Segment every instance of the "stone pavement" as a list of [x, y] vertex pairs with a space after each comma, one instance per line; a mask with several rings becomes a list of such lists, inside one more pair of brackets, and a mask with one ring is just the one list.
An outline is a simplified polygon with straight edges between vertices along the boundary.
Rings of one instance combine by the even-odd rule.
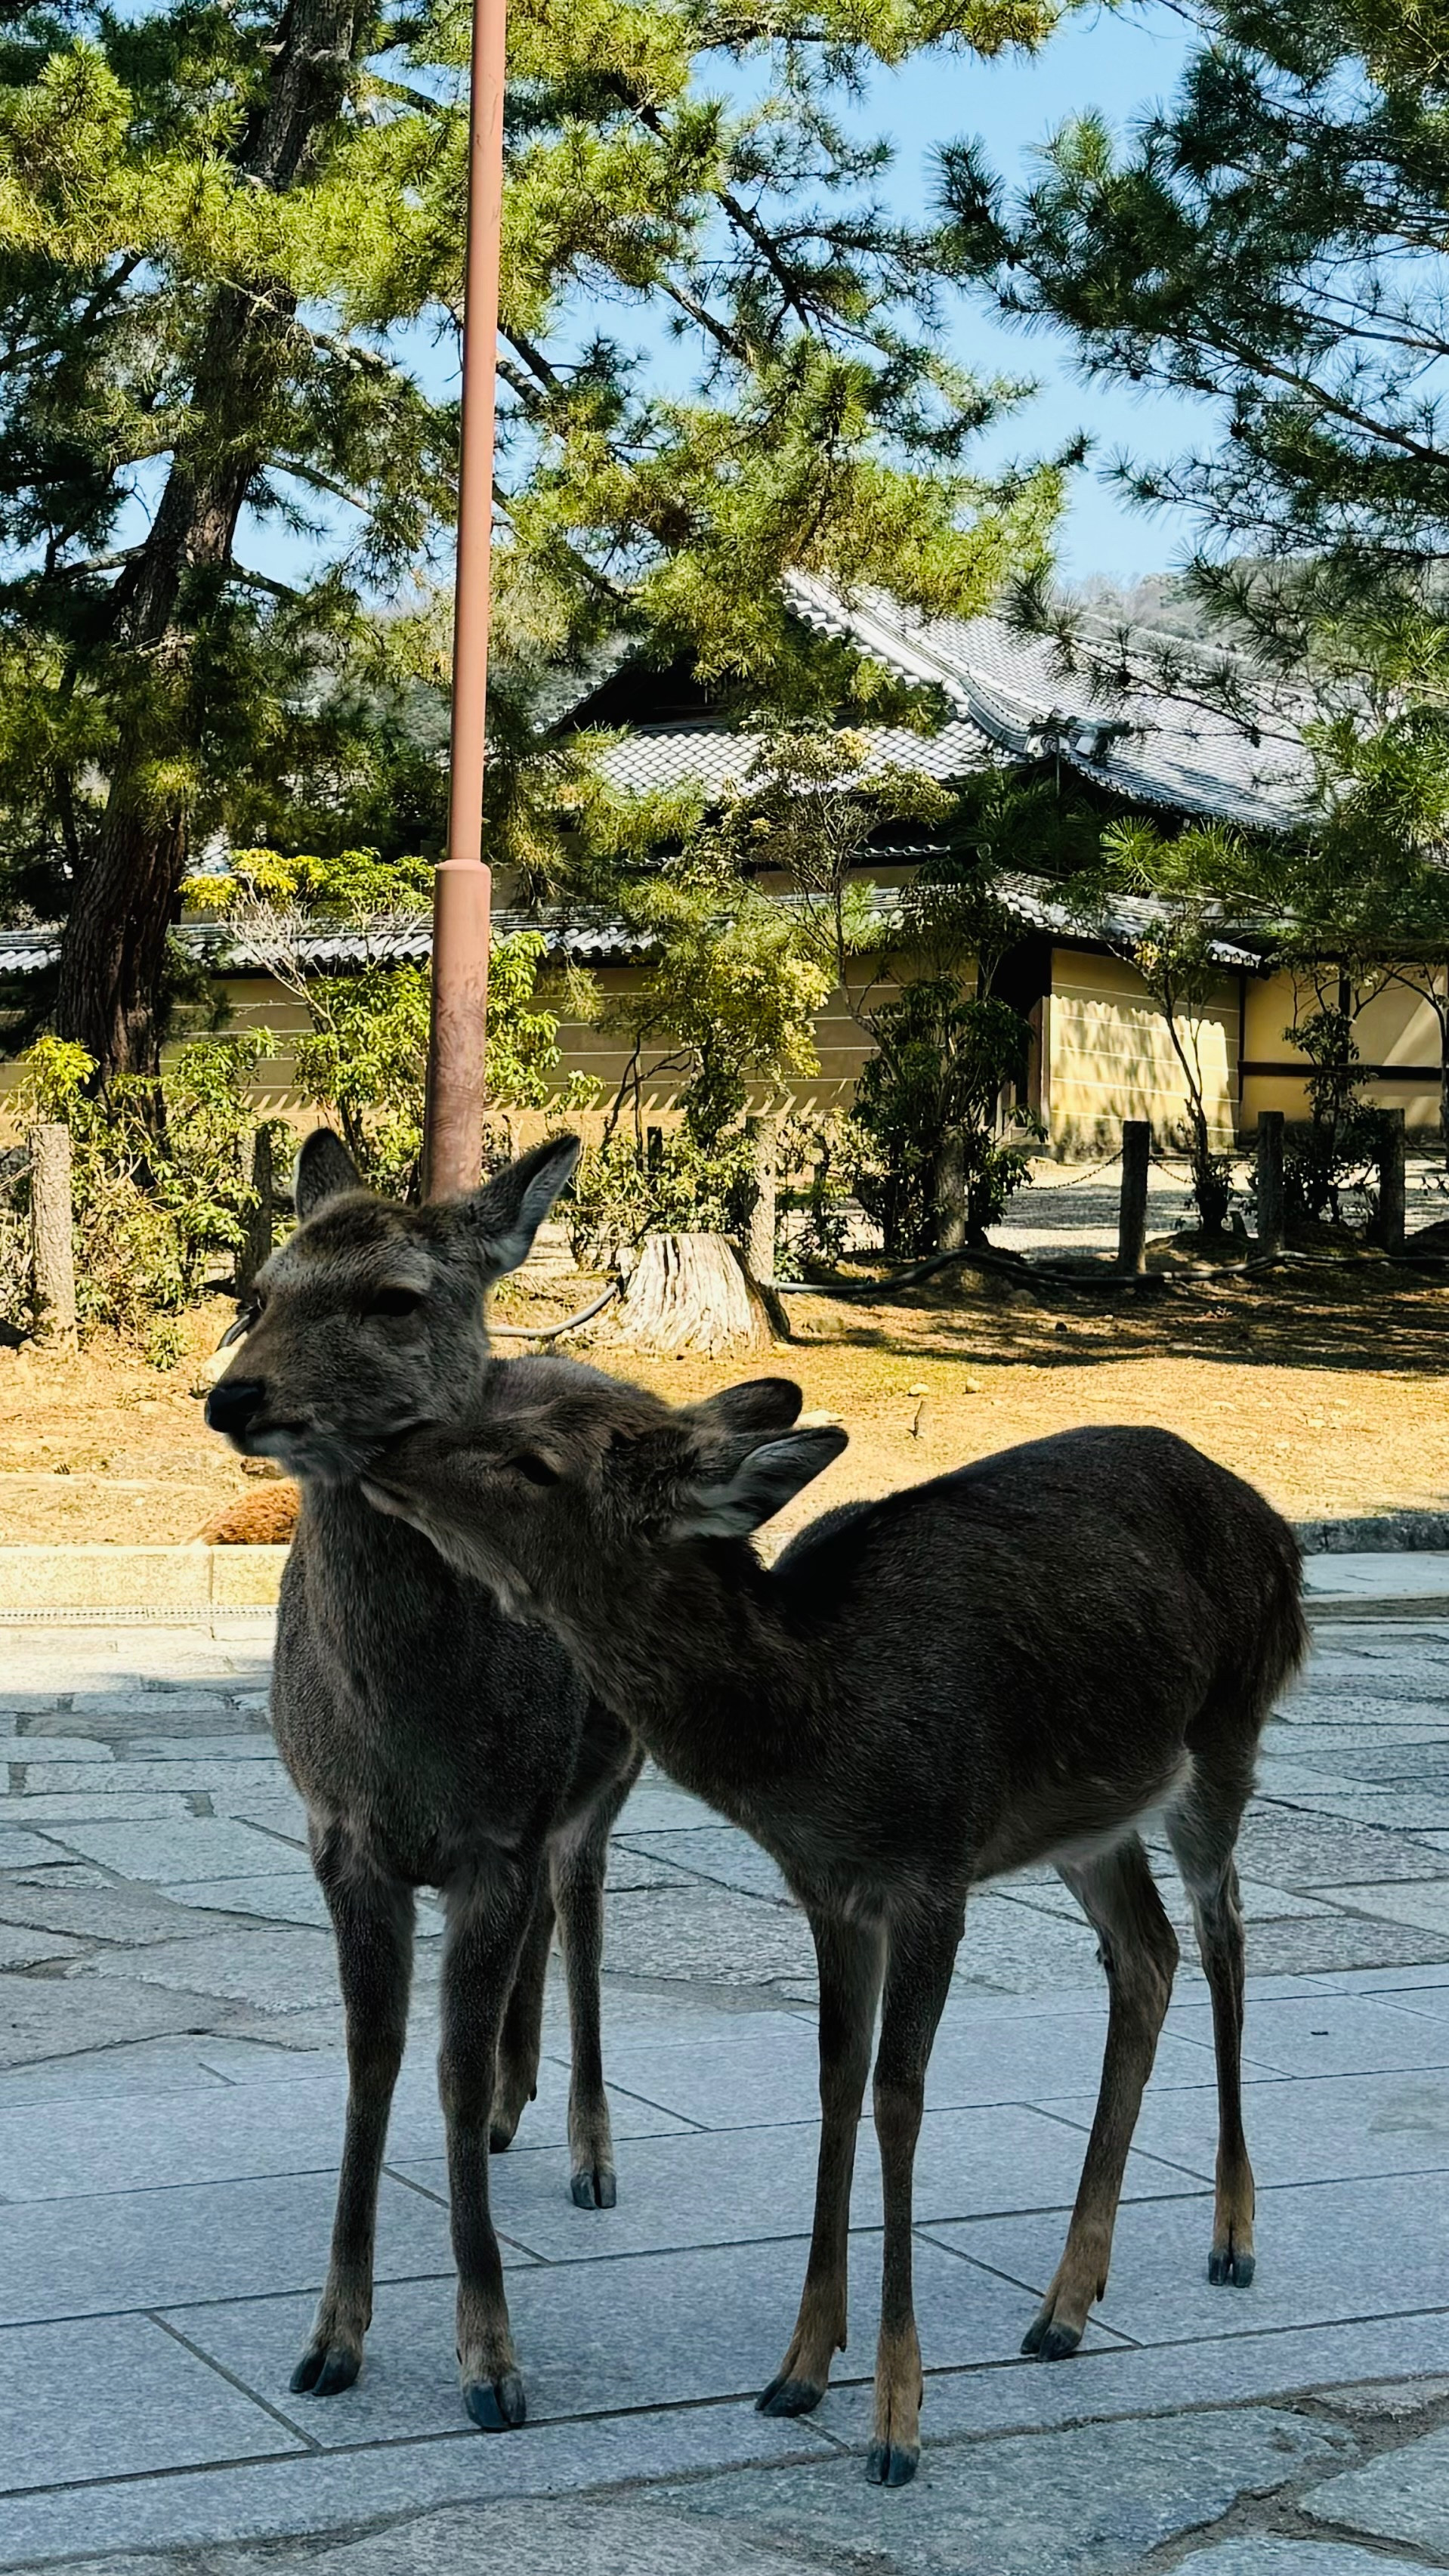
[[493, 2177], [531, 2423], [506, 2438], [467, 2429], [456, 2388], [428, 1938], [382, 2198], [377, 2309], [362, 2382], [330, 2401], [286, 2391], [325, 2259], [345, 2077], [331, 1951], [303, 1848], [301, 1815], [266, 1739], [267, 1625], [14, 1628], [0, 1642], [0, 2247], [0, 2567], [99, 2568], [107, 2576], [444, 2576], [517, 2557], [537, 2576], [800, 2576], [829, 2569], [956, 2576], [1189, 2569], [1193, 2576], [1368, 2576], [1449, 2563], [1449, 1563], [1318, 1559], [1319, 1653], [1274, 1729], [1241, 1850], [1250, 1926], [1249, 2127], [1260, 2182], [1258, 2279], [1246, 2294], [1206, 2285], [1215, 2101], [1206, 1993], [1186, 1963], [1137, 2137], [1108, 2292], [1081, 2355], [1053, 2368], [1021, 2360], [1017, 2346], [1060, 2248], [1090, 2116], [1105, 2022], [1091, 1937], [1050, 1874], [1032, 1874], [976, 1901], [935, 2058], [918, 2168], [919, 2307], [929, 2375], [921, 2478], [894, 2496], [863, 2482], [880, 2212], [873, 2140], [861, 2142], [851, 2348], [816, 2419], [767, 2423], [750, 2405], [783, 2351], [803, 2271], [816, 2129], [810, 1942], [763, 1856], [667, 1784], [647, 1777], [620, 1823], [612, 1872], [605, 2037], [619, 2148], [619, 2208], [579, 2212], [567, 2196], [565, 2027], [554, 1995], [539, 2097]]

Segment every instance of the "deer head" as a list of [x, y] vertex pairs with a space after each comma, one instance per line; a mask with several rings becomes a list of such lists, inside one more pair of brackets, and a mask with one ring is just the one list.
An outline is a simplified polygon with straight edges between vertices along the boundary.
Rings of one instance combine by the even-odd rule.
[[241, 1347], [206, 1401], [206, 1420], [244, 1453], [277, 1458], [293, 1475], [337, 1483], [354, 1478], [383, 1445], [411, 1426], [452, 1419], [473, 1395], [490, 1353], [482, 1297], [490, 1283], [520, 1264], [578, 1156], [575, 1138], [548, 1141], [466, 1197], [414, 1209], [369, 1193], [341, 1142], [320, 1129], [301, 1148], [293, 1182], [298, 1228], [260, 1270], [250, 1303], [233, 1328]]
[[363, 1489], [375, 1506], [412, 1521], [457, 1568], [487, 1582], [517, 1607], [575, 1610], [589, 1593], [604, 1616], [646, 1554], [702, 1540], [745, 1539], [841, 1453], [847, 1435], [837, 1427], [795, 1428], [802, 1391], [786, 1379], [757, 1379], [677, 1411], [649, 1392], [564, 1359], [508, 1361], [493, 1368], [461, 1419], [404, 1434], [367, 1466]]

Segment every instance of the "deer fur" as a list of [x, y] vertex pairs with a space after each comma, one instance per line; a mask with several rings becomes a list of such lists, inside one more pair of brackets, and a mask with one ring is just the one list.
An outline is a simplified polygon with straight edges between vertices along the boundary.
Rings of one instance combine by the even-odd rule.
[[241, 1349], [208, 1398], [206, 1419], [244, 1453], [279, 1459], [301, 1483], [301, 1514], [281, 1590], [271, 1708], [278, 1749], [307, 1806], [311, 1855], [333, 1921], [346, 2018], [350, 2094], [328, 2281], [291, 2387], [328, 2396], [355, 2381], [371, 2316], [374, 2225], [389, 2109], [405, 2042], [417, 1887], [438, 1887], [446, 1901], [439, 2078], [446, 2123], [458, 2292], [457, 2344], [466, 2410], [490, 2430], [523, 2422], [525, 2411], [489, 2206], [487, 2153], [506, 2147], [536, 2086], [547, 1954], [556, 1914], [564, 1954], [574, 2041], [569, 2120], [573, 2198], [582, 2206], [612, 2206], [616, 2179], [601, 2061], [599, 1981], [607, 1833], [643, 1759], [623, 1724], [591, 1695], [552, 1632], [508, 1618], [488, 1583], [449, 1564], [414, 1530], [367, 1507], [358, 1478], [383, 1439], [420, 1420], [444, 1421], [476, 1392], [490, 1364], [483, 1291], [523, 1259], [578, 1150], [572, 1139], [542, 1147], [463, 1200], [413, 1209], [367, 1194], [338, 1139], [321, 1130], [302, 1146], [294, 1185], [299, 1228], [263, 1267], [240, 1323]]
[[1253, 2182], [1240, 2118], [1243, 1938], [1233, 1854], [1264, 1720], [1306, 1647], [1294, 1535], [1256, 1492], [1169, 1432], [1089, 1428], [1030, 1443], [901, 1492], [826, 1513], [764, 1569], [749, 1536], [840, 1453], [843, 1431], [797, 1427], [799, 1389], [763, 1379], [684, 1410], [564, 1360], [499, 1366], [449, 1424], [401, 1437], [364, 1473], [364, 1491], [469, 1572], [551, 1624], [601, 1698], [627, 1718], [661, 1766], [752, 1834], [772, 1854], [808, 1914], [819, 1959], [822, 2127], [813, 2236], [798, 2325], [760, 2406], [787, 2416], [816, 2406], [846, 2332], [847, 2229], [854, 2148], [878, 1999], [883, 1998], [873, 2097], [884, 2183], [883, 2286], [870, 2478], [895, 2486], [915, 2473], [922, 2380], [911, 2288], [912, 2169], [927, 2065], [973, 1886], [1029, 1864], [1052, 1861], [1096, 1928], [1111, 1999], [1101, 2090], [1065, 2251], [1024, 2347], [1050, 2360], [1075, 2350], [1105, 2282], [1123, 2171], [1172, 1985], [1178, 1950], [1138, 1833], [1143, 1816], [1160, 1813], [1190, 1896], [1214, 2011], [1220, 2142], [1209, 2278], [1245, 2286], [1253, 2274]]

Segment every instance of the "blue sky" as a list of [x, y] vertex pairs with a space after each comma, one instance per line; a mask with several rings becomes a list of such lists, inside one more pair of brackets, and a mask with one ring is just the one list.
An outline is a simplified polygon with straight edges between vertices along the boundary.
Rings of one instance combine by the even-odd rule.
[[[871, 123], [898, 147], [894, 194], [905, 212], [924, 206], [933, 152], [943, 141], [976, 134], [1010, 185], [1030, 179], [1034, 154], [1064, 118], [1093, 106], [1124, 132], [1144, 109], [1171, 96], [1189, 51], [1189, 33], [1174, 10], [1149, 3], [1118, 12], [1093, 6], [1070, 19], [1039, 55], [983, 62], [921, 57], [899, 73], [879, 76], [870, 105]], [[981, 373], [1034, 378], [1040, 393], [986, 436], [979, 451], [986, 464], [1054, 449], [1080, 427], [1093, 439], [1093, 455], [1075, 480], [1059, 540], [1059, 569], [1067, 579], [1102, 573], [1128, 578], [1170, 567], [1192, 543], [1186, 515], [1135, 510], [1106, 483], [1103, 470], [1114, 452], [1163, 457], [1212, 432], [1211, 409], [1187, 396], [1089, 383], [1076, 366], [1068, 335], [1005, 324], [985, 298], [972, 296], [959, 308], [952, 353]]]

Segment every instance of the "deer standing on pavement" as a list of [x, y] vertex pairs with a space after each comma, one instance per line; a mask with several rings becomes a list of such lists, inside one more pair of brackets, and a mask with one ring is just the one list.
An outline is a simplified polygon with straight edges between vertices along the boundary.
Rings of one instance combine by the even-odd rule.
[[754, 1836], [773, 1856], [808, 1914], [819, 1960], [821, 2137], [812, 2241], [798, 2325], [761, 2408], [789, 2416], [815, 2407], [846, 2334], [847, 2236], [854, 2150], [878, 1999], [884, 1994], [873, 2090], [884, 2190], [884, 2258], [870, 2478], [902, 2485], [917, 2467], [922, 2377], [912, 2295], [912, 2172], [928, 2061], [973, 1885], [1051, 1860], [1095, 1927], [1110, 1990], [1101, 2089], [1064, 2254], [1023, 2347], [1051, 2360], [1075, 2350], [1106, 2277], [1123, 2172], [1179, 1955], [1137, 1827], [1160, 1813], [1190, 1896], [1213, 2008], [1220, 2118], [1210, 2280], [1244, 2285], [1252, 2278], [1254, 2193], [1239, 2100], [1245, 1953], [1233, 1852], [1266, 1715], [1306, 1649], [1296, 1539], [1257, 1492], [1171, 1434], [1155, 1429], [1081, 1429], [1019, 1447], [913, 1488], [825, 1513], [764, 1569], [748, 1539], [845, 1447], [841, 1430], [795, 1427], [801, 1392], [779, 1379], [750, 1382], [683, 1411], [597, 1372], [554, 1358], [498, 1366], [449, 1424], [403, 1436], [364, 1470], [364, 1490], [467, 1571], [549, 1621], [601, 1698], [625, 1716], [663, 1768]]
[[207, 1421], [245, 1454], [278, 1458], [301, 1483], [302, 1513], [281, 1589], [271, 1711], [278, 1748], [307, 1806], [311, 1856], [332, 1917], [346, 2017], [350, 2094], [328, 2280], [291, 2388], [329, 2396], [356, 2380], [371, 2314], [375, 2218], [389, 2109], [405, 2043], [417, 1887], [438, 1887], [446, 1902], [439, 2081], [445, 2115], [458, 2292], [457, 2343], [466, 2412], [489, 2430], [522, 2423], [525, 2413], [489, 2205], [487, 2153], [507, 2147], [536, 2085], [547, 1958], [556, 1913], [567, 1972], [573, 2046], [569, 2123], [574, 2199], [583, 2206], [612, 2206], [615, 2180], [600, 2044], [602, 1905], [608, 1831], [643, 1759], [627, 1728], [592, 1695], [552, 1633], [507, 1617], [488, 1581], [452, 1566], [411, 1528], [367, 1507], [358, 1478], [377, 1445], [415, 1422], [446, 1420], [476, 1392], [490, 1365], [483, 1290], [522, 1260], [578, 1152], [574, 1140], [548, 1143], [459, 1201], [411, 1209], [366, 1193], [341, 1143], [324, 1129], [303, 1144], [294, 1182], [298, 1229], [264, 1266], [237, 1328], [246, 1338], [207, 1400]]

